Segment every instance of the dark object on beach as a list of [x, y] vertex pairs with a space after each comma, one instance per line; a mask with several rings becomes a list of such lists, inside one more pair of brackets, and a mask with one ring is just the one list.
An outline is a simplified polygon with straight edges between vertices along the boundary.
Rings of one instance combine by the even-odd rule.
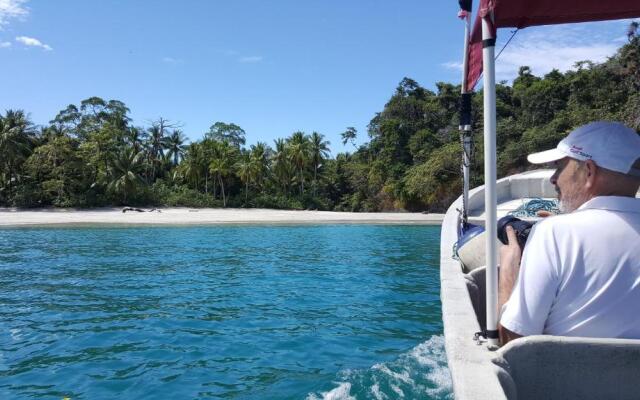
[[134, 211], [141, 212], [145, 212], [145, 210], [139, 208], [129, 207], [124, 207], [122, 210], [123, 214], [124, 213], [128, 211]]
[[154, 208], [149, 210], [145, 210], [140, 208], [128, 207], [124, 207], [122, 210], [123, 214], [124, 213], [128, 211], [145, 212], [152, 212], [156, 211], [157, 212], [161, 212], [161, 210], [159, 209]]

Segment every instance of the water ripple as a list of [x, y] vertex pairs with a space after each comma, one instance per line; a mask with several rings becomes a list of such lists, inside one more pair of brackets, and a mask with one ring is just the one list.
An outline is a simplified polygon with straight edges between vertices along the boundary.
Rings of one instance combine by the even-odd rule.
[[438, 284], [438, 227], [326, 225], [287, 227], [260, 226], [159, 228], [32, 228], [0, 230], [0, 392], [0, 398], [30, 397], [87, 399], [132, 398], [339, 398], [411, 398], [420, 397], [447, 398], [451, 389], [437, 337], [442, 332]]

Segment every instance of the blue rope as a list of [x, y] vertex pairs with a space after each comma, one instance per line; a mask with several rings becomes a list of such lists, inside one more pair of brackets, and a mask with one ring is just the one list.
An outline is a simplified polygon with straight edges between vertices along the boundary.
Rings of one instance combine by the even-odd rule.
[[516, 217], [538, 217], [537, 213], [540, 211], [547, 211], [557, 215], [559, 212], [558, 200], [548, 200], [539, 198], [535, 198], [525, 203], [516, 209], [508, 213], [508, 215], [512, 215]]

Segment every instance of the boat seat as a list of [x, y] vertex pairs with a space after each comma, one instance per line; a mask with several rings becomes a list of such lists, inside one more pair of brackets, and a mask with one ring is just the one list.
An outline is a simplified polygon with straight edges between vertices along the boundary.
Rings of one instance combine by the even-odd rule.
[[510, 190], [509, 197], [513, 199], [524, 198], [555, 198], [557, 194], [554, 187], [551, 183], [549, 179], [553, 171], [544, 170], [542, 171], [533, 171], [519, 175], [520, 176], [509, 179], [509, 188]]
[[486, 326], [486, 265], [473, 270], [469, 273], [464, 275], [466, 285], [473, 308], [481, 330], [485, 330]]
[[508, 399], [515, 400], [562, 399], [567, 400], [615, 399], [620, 400], [640, 398], [640, 340], [569, 337], [537, 335], [514, 340], [498, 350], [492, 361], [498, 368], [499, 380]]

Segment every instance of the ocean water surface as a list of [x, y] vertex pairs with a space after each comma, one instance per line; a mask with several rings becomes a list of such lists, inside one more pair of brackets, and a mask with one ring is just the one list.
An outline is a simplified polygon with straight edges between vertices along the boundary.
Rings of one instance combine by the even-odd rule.
[[439, 226], [330, 225], [301, 226], [88, 227], [0, 229], [0, 399], [40, 398], [51, 399], [183, 399], [206, 398], [270, 399], [450, 399], [451, 381], [444, 352], [439, 294]]

